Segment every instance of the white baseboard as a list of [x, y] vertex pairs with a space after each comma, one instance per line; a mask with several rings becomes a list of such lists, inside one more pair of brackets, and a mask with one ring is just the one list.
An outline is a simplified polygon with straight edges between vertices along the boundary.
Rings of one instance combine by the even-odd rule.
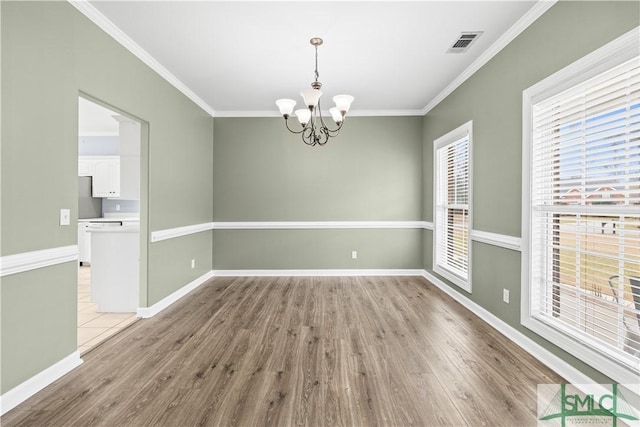
[[174, 303], [209, 280], [214, 276], [213, 271], [209, 271], [161, 300], [150, 307], [139, 307], [137, 310], [137, 316], [143, 318], [149, 318], [154, 316]]
[[[498, 331], [510, 340], [537, 359], [542, 363], [572, 384], [576, 386], [594, 384], [594, 380], [532, 340], [493, 314], [455, 290], [440, 279], [427, 271], [423, 269], [423, 277], [436, 286], [444, 292]], [[632, 388], [626, 387], [626, 389], [635, 394], [636, 392]]]
[[76, 351], [71, 354], [0, 396], [0, 415], [3, 415], [33, 395], [83, 363], [79, 352]]
[[419, 269], [320, 269], [314, 270], [309, 269], [305, 270], [213, 270], [214, 277], [282, 277], [307, 276], [423, 276], [423, 270]]

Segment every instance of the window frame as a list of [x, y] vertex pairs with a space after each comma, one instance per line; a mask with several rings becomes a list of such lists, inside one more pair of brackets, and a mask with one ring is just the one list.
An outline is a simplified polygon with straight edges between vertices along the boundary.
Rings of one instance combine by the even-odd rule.
[[[437, 139], [433, 142], [433, 169], [434, 173], [433, 186], [433, 252], [432, 265], [433, 271], [467, 292], [472, 293], [472, 241], [471, 237], [473, 220], [472, 221], [473, 203], [473, 185], [472, 181], [473, 173], [472, 167], [473, 163], [473, 131], [472, 121], [468, 121], [462, 125]], [[467, 278], [461, 277], [453, 272], [438, 264], [438, 255], [446, 246], [439, 247], [437, 237], [439, 232], [438, 215], [437, 211], [438, 209], [439, 175], [440, 169], [438, 163], [438, 154], [439, 150], [444, 149], [466, 137], [468, 138], [468, 168], [467, 170], [468, 194], [467, 198], [468, 202], [467, 225], [468, 229], [467, 240]]]
[[640, 383], [640, 374], [636, 371], [594, 345], [590, 345], [574, 337], [571, 332], [560, 327], [553, 326], [534, 317], [531, 298], [532, 288], [532, 276], [535, 272], [531, 271], [531, 266], [534, 259], [531, 234], [532, 230], [532, 199], [533, 189], [531, 180], [533, 155], [532, 132], [533, 108], [535, 104], [575, 86], [636, 57], [640, 48], [640, 26], [553, 74], [523, 91], [522, 150], [522, 214], [521, 301], [521, 324], [552, 343], [616, 381], [620, 383]]

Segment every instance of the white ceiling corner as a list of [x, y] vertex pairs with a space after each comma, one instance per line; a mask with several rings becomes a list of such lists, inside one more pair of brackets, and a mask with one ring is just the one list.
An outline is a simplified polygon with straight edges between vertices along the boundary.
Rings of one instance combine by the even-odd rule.
[[[308, 39], [317, 35], [326, 41], [318, 50], [320, 80], [323, 84], [323, 107], [329, 108], [331, 97], [339, 93], [350, 93], [356, 97], [351, 116], [423, 115], [436, 105], [554, 4], [556, 0], [483, 1], [343, 1], [339, 7], [332, 1], [168, 1], [162, 0], [134, 1], [68, 0], [76, 8], [212, 116], [219, 117], [278, 117], [275, 98], [293, 98], [300, 102], [299, 91], [307, 87], [313, 79], [314, 53]], [[465, 54], [446, 54], [447, 50], [460, 32], [484, 31]]]

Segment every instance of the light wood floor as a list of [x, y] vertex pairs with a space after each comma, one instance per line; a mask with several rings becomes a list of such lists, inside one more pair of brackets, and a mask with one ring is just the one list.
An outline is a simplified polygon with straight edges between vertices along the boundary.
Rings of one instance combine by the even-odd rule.
[[422, 278], [369, 277], [361, 278], [324, 277], [320, 278], [216, 278], [152, 319], [141, 319], [84, 355], [85, 363], [2, 417], [2, 426], [152, 426], [226, 425], [403, 426], [508, 426], [536, 424], [536, 384], [564, 381], [529, 355]]

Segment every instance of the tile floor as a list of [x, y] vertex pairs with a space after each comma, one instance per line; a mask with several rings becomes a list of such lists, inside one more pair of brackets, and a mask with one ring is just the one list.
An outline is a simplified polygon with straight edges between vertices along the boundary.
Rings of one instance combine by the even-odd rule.
[[78, 349], [81, 355], [108, 337], [113, 335], [137, 319], [135, 313], [103, 313], [97, 312], [97, 304], [90, 301], [90, 286], [91, 270], [89, 266], [79, 266], [78, 283]]

